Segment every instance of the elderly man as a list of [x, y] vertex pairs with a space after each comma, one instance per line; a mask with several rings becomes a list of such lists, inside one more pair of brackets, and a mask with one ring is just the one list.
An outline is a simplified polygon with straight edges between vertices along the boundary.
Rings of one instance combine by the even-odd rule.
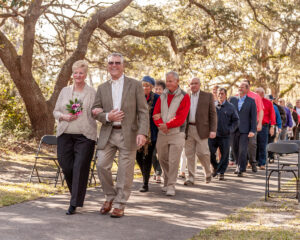
[[247, 158], [247, 149], [249, 140], [255, 136], [257, 126], [257, 114], [255, 100], [247, 96], [249, 90], [249, 86], [246, 82], [242, 82], [239, 87], [239, 97], [233, 97], [229, 100], [235, 107], [238, 112], [239, 117], [240, 121], [240, 125], [235, 132], [233, 138], [233, 142], [232, 146], [234, 158], [236, 160], [237, 166], [235, 172], [239, 177], [243, 177], [243, 173], [246, 172]]
[[[100, 211], [101, 214], [107, 214], [111, 209], [113, 204], [114, 208], [110, 217], [122, 217], [124, 214], [124, 209], [127, 201], [130, 195], [134, 172], [135, 157], [137, 148], [141, 147], [145, 144], [147, 135], [149, 130], [149, 115], [148, 108], [141, 82], [124, 76], [124, 60], [122, 55], [118, 53], [114, 53], [108, 56], [107, 69], [110, 74], [111, 79], [98, 87], [92, 112], [95, 118], [101, 122], [102, 124], [97, 147], [98, 151], [98, 158], [97, 167], [98, 173], [106, 199]], [[117, 149], [119, 152], [117, 182], [115, 188], [114, 186], [111, 169]]]
[[287, 138], [288, 130], [292, 129], [293, 125], [291, 112], [290, 111], [288, 107], [286, 107], [286, 104], [284, 99], [282, 98], [278, 100], [280, 106], [284, 109], [286, 116], [286, 122], [283, 124], [281, 133], [280, 134], [280, 140], [287, 140]]
[[[220, 88], [217, 95], [218, 97], [218, 105], [216, 106], [217, 116], [218, 121], [217, 124], [217, 131], [216, 138], [208, 140], [211, 158], [210, 159], [214, 169], [213, 172], [213, 178], [219, 174], [219, 180], [224, 180], [224, 175], [226, 170], [228, 166], [229, 157], [230, 139], [230, 135], [234, 133], [239, 124], [239, 118], [237, 112], [235, 108], [232, 104], [227, 101], [227, 90], [224, 88]], [[221, 155], [221, 157], [219, 164], [216, 160], [216, 152], [219, 147]]]
[[265, 166], [267, 157], [267, 152], [266, 150], [268, 142], [268, 135], [273, 136], [275, 131], [276, 119], [275, 110], [274, 110], [272, 102], [264, 97], [265, 96], [265, 92], [263, 88], [258, 88], [257, 87], [256, 92], [262, 99], [264, 108], [264, 114], [262, 124], [262, 129], [257, 134], [257, 155], [258, 165], [260, 169], [261, 170], [265, 170]]
[[166, 89], [163, 94], [161, 94], [155, 106], [153, 114], [154, 123], [156, 124], [159, 130], [156, 147], [157, 147], [158, 158], [164, 173], [164, 185], [161, 191], [166, 192], [167, 196], [175, 196], [175, 187], [180, 158], [183, 148], [185, 140], [185, 132], [186, 120], [190, 106], [190, 100], [189, 95], [184, 92], [179, 86], [179, 77], [177, 73], [173, 71], [166, 73]]
[[216, 138], [217, 122], [217, 117], [213, 94], [205, 92], [200, 90], [200, 78], [194, 78], [190, 80], [191, 97], [191, 106], [188, 118], [187, 128], [186, 130], [187, 136], [185, 144], [185, 152], [187, 159], [188, 171], [188, 175], [187, 179], [184, 183], [185, 186], [193, 185], [195, 181], [196, 164], [196, 160], [195, 156], [197, 156], [200, 162], [204, 169], [205, 173], [205, 182], [208, 183], [211, 181], [212, 176], [210, 166], [210, 152], [208, 144], [208, 138]]

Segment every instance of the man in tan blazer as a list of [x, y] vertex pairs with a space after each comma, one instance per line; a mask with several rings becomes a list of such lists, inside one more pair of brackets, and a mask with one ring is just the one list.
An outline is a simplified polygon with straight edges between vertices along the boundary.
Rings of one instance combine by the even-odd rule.
[[[113, 203], [114, 207], [110, 217], [123, 217], [125, 205], [130, 195], [134, 172], [135, 157], [137, 148], [145, 144], [149, 126], [149, 116], [148, 109], [141, 82], [124, 76], [124, 69], [123, 56], [118, 53], [113, 53], [108, 58], [108, 64], [107, 69], [111, 76], [110, 80], [100, 85], [98, 89], [92, 109], [94, 117], [102, 123], [97, 147], [98, 151], [98, 158], [97, 167], [98, 173], [106, 199], [100, 211], [101, 214], [107, 214], [111, 209]], [[113, 182], [111, 169], [117, 149], [119, 153], [117, 181], [115, 188]]]
[[215, 106], [213, 94], [200, 91], [200, 82], [199, 78], [194, 78], [190, 81], [191, 95], [190, 97], [191, 101], [191, 105], [189, 115], [187, 119], [186, 137], [185, 146], [185, 153], [187, 158], [188, 172], [188, 176], [187, 181], [185, 181], [184, 185], [193, 185], [195, 180], [196, 164], [196, 160], [195, 156], [197, 156], [199, 160], [205, 171], [206, 183], [209, 183], [211, 180], [210, 157], [210, 152], [208, 144], [208, 138], [216, 138], [217, 122], [217, 116]]

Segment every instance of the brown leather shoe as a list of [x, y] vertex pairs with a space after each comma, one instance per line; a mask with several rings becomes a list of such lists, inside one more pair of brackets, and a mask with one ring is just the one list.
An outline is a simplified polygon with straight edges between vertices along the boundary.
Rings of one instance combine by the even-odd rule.
[[100, 210], [100, 214], [104, 215], [108, 213], [112, 208], [112, 204], [113, 200], [109, 201], [105, 201], [102, 206]]
[[124, 209], [114, 208], [111, 214], [111, 217], [114, 218], [120, 218], [124, 216]]

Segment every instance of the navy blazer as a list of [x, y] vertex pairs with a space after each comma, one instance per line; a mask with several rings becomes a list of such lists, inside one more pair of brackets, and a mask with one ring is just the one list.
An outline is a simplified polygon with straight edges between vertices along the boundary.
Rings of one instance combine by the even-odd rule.
[[255, 133], [256, 132], [257, 124], [257, 111], [256, 107], [255, 100], [247, 96], [246, 96], [245, 100], [242, 106], [240, 112], [238, 109], [238, 104], [239, 98], [237, 97], [233, 97], [229, 100], [235, 107], [237, 111], [239, 116], [240, 122], [238, 129], [240, 133], [247, 133], [251, 132]]

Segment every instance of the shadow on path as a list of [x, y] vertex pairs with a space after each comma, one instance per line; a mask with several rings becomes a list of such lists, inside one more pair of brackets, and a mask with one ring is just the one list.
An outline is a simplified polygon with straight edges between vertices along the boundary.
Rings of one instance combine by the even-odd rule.
[[134, 181], [133, 191], [125, 211], [126, 216], [120, 219], [113, 219], [109, 215], [103, 216], [98, 213], [101, 205], [104, 200], [104, 195], [100, 187], [88, 189], [84, 208], [78, 209], [78, 214], [69, 217], [64, 214], [69, 202], [69, 195], [65, 194], [0, 208], [0, 240], [31, 240], [35, 239], [46, 240], [82, 240], [95, 239], [124, 240], [181, 239], [188, 239], [205, 228], [238, 209], [264, 196], [265, 182], [265, 172], [261, 171], [257, 173], [247, 173], [244, 178], [239, 178], [233, 174], [233, 168], [229, 168], [226, 176], [226, 181], [213, 180], [210, 184], [204, 184], [204, 175], [200, 172], [195, 186], [189, 187], [183, 186], [183, 180], [178, 180], [175, 197], [167, 197], [161, 191], [161, 185], [154, 183], [150, 184], [150, 192], [141, 194], [138, 190], [141, 184], [139, 180]]

